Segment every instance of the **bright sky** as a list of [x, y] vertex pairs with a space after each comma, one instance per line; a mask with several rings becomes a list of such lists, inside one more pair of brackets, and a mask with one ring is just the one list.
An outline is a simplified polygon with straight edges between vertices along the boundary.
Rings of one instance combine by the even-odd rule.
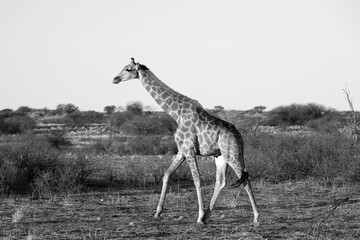
[[356, 0], [310, 0], [292, 1], [209, 0], [108, 0], [104, 1], [94, 0], [0, 0], [0, 109], [9, 108], [16, 109], [20, 106], [55, 109], [59, 103], [73, 103], [81, 109], [101, 111], [108, 105], [123, 106], [130, 101], [140, 101], [156, 110], [160, 109], [138, 80], [113, 85], [112, 80], [129, 61], [131, 57], [150, 68], [160, 79], [179, 92], [197, 100], [208, 109], [220, 104], [227, 109], [247, 110], [259, 105], [265, 105], [268, 110], [281, 105], [313, 102], [340, 110], [349, 110], [342, 89], [348, 84], [356, 109], [360, 111], [360, 1]]

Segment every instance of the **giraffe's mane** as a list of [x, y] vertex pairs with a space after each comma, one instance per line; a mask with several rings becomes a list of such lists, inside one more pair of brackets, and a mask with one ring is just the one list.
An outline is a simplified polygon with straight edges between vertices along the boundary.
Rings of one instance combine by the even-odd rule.
[[149, 70], [149, 69], [146, 65], [140, 64], [139, 65], [139, 70]]
[[186, 96], [176, 91], [170, 87], [165, 83], [158, 78], [151, 70], [144, 65], [140, 65], [145, 68], [147, 69], [143, 69], [147, 74], [161, 85], [167, 90], [175, 95], [179, 96], [180, 98], [186, 101], [188, 101], [204, 109], [202, 105], [196, 100]]

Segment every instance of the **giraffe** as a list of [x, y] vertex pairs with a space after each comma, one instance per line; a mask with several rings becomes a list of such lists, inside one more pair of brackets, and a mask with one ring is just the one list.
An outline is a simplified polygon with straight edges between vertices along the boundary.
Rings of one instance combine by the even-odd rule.
[[[226, 184], [225, 175], [228, 164], [235, 172], [239, 179], [230, 186], [237, 187], [243, 184], [248, 195], [253, 209], [254, 218], [253, 223], [258, 226], [259, 213], [252, 190], [249, 175], [245, 168], [243, 152], [243, 140], [241, 135], [232, 124], [211, 115], [196, 101], [175, 91], [164, 83], [158, 78], [144, 65], [135, 62], [134, 58], [131, 58], [131, 62], [114, 78], [113, 83], [117, 84], [124, 81], [135, 79], [139, 79], [146, 89], [160, 106], [177, 122], [178, 127], [174, 134], [175, 141], [179, 152], [173, 158], [171, 165], [166, 171], [163, 177], [163, 183], [159, 203], [156, 210], [155, 218], [159, 218], [163, 210], [169, 180], [171, 176], [182, 163], [186, 160], [190, 168], [197, 194], [199, 209], [199, 214], [196, 222], [203, 225], [209, 217], [214, 208], [215, 202], [220, 192]], [[196, 157], [197, 155], [206, 156], [214, 156], [216, 168], [216, 181], [213, 195], [208, 207], [205, 211], [202, 199], [200, 177]]]

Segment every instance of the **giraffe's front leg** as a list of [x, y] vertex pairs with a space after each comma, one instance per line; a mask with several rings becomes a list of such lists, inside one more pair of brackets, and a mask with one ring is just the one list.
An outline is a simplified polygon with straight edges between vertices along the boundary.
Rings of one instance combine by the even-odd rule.
[[179, 152], [176, 156], [174, 156], [172, 163], [165, 173], [163, 177], [163, 182], [162, 189], [159, 202], [156, 213], [154, 217], [157, 218], [159, 218], [164, 206], [165, 198], [168, 186], [168, 182], [172, 174], [181, 164], [184, 160], [185, 158], [183, 154]]
[[186, 158], [190, 168], [192, 175], [197, 194], [199, 207], [199, 215], [197, 219], [197, 223], [200, 224], [204, 224], [204, 219], [205, 213], [202, 199], [201, 188], [200, 175], [198, 169], [196, 158], [194, 153], [192, 153], [188, 155], [187, 154]]

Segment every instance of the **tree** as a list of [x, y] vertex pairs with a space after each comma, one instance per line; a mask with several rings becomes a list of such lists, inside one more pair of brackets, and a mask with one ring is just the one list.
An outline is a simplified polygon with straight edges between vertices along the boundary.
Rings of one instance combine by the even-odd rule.
[[25, 114], [29, 113], [33, 111], [32, 109], [26, 106], [22, 106], [20, 107], [15, 111], [20, 114]]
[[214, 110], [217, 111], [223, 111], [225, 108], [222, 106], [220, 105], [216, 105], [218, 106], [214, 106]]
[[254, 110], [258, 113], [263, 113], [263, 112], [266, 108], [267, 107], [260, 105], [262, 106], [258, 106], [254, 107]]
[[70, 114], [76, 111], [79, 111], [78, 106], [77, 108], [74, 104], [68, 103], [70, 104], [66, 104], [65, 107], [64, 111], [68, 114]]
[[69, 103], [67, 104], [59, 104], [56, 109], [56, 111], [58, 114], [67, 113], [65, 114], [70, 114], [74, 112], [80, 110], [73, 104]]
[[267, 123], [270, 125], [275, 126], [273, 125], [282, 126], [303, 125], [310, 120], [317, 119], [321, 117], [330, 111], [326, 108], [324, 106], [312, 103], [304, 105], [305, 104], [293, 104], [286, 106], [281, 106], [274, 109], [268, 112], [268, 118]]
[[143, 111], [143, 104], [141, 102], [137, 101], [133, 102], [131, 102], [127, 104], [126, 108], [126, 112], [127, 111], [131, 112], [136, 115], [141, 115]]
[[63, 113], [65, 108], [65, 104], [58, 104], [55, 111], [56, 111], [56, 114], [62, 114]]
[[104, 112], [109, 115], [115, 112], [116, 107], [113, 105], [109, 106], [105, 106], [104, 108]]

